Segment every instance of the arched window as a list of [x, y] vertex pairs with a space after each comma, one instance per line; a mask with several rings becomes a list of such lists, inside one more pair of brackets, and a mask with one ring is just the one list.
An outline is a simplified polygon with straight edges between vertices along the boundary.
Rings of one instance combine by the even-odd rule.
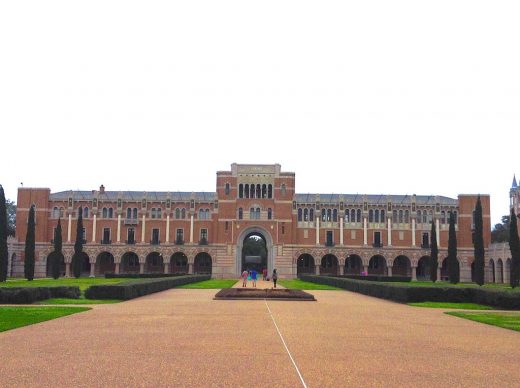
[[422, 221], [422, 214], [421, 210], [418, 210], [417, 213], [417, 223], [421, 223]]
[[255, 211], [255, 210], [252, 206], [250, 209], [250, 219], [254, 219]]
[[205, 216], [208, 221], [211, 217], [210, 214], [210, 209], [206, 209], [205, 212]]
[[332, 211], [331, 209], [327, 209], [327, 222], [333, 221], [332, 220]]
[[260, 219], [261, 215], [261, 211], [260, 208], [256, 208], [256, 219]]
[[309, 211], [309, 220], [312, 222], [314, 222], [314, 209], [311, 208]]
[[267, 188], [266, 184], [263, 184], [262, 187], [262, 198], [266, 198], [267, 196]]
[[225, 185], [225, 195], [229, 195], [230, 193], [230, 185], [231, 184], [227, 183]]
[[445, 211], [441, 211], [441, 224], [446, 224], [446, 215]]
[[180, 219], [181, 217], [181, 210], [178, 208], [176, 208], [175, 211], [175, 219]]
[[55, 218], [59, 218], [59, 209], [58, 207], [54, 207], [53, 210], [53, 216], [51, 217]]
[[428, 214], [428, 218], [427, 222], [430, 223], [433, 221], [433, 212], [430, 210]]
[[410, 222], [409, 219], [409, 210], [405, 210], [404, 217], [404, 222], [408, 224]]
[[369, 212], [369, 223], [373, 223], [374, 221], [374, 213], [372, 209], [370, 209]]
[[459, 224], [458, 223], [457, 211], [454, 211], [453, 214], [454, 214], [455, 224]]
[[133, 218], [132, 217], [132, 210], [131, 208], [127, 208], [126, 214], [126, 218], [129, 219]]
[[198, 219], [199, 218], [201, 220], [205, 219], [205, 214], [204, 209], [199, 209]]
[[361, 221], [361, 209], [358, 209], [357, 212], [357, 220], [356, 222], [360, 223]]
[[385, 211], [383, 208], [380, 212], [380, 217], [381, 221], [379, 222], [384, 223], [386, 222], [385, 219]]
[[133, 219], [137, 219], [138, 215], [138, 210], [139, 209], [135, 208], [133, 210]]
[[243, 191], [244, 187], [243, 189], [243, 184], [239, 184], [239, 198], [243, 198], [243, 193], [244, 195]]
[[401, 225], [404, 221], [404, 215], [403, 210], [399, 210], [399, 222]]
[[62, 207], [60, 207], [59, 214], [60, 217], [64, 217], [64, 208]]
[[281, 186], [281, 196], [283, 196], [283, 198], [286, 194], [286, 186], [287, 185], [283, 184]]
[[302, 220], [302, 214], [303, 216], [302, 208], [298, 208], [298, 221], [301, 222]]
[[347, 223], [349, 222], [350, 216], [350, 210], [348, 209], [345, 210], [344, 222]]
[[303, 219], [305, 222], [309, 221], [309, 210], [308, 208], [304, 208], [303, 213]]
[[321, 209], [321, 214], [322, 222], [325, 222], [326, 220], [326, 209]]
[[397, 210], [393, 210], [392, 213], [392, 221], [395, 225], [398, 221], [398, 214]]
[[87, 207], [86, 206], [83, 210], [83, 218], [88, 218], [89, 216], [89, 208]]
[[241, 220], [243, 219], [243, 210], [244, 209], [240, 208], [238, 210], [238, 219]]
[[356, 221], [356, 213], [355, 209], [351, 209], [350, 220], [351, 223], [355, 223]]
[[374, 219], [376, 223], [379, 223], [380, 221], [379, 213], [379, 209], [375, 209], [374, 212]]
[[181, 219], [185, 219], [186, 217], [186, 210], [187, 209], [183, 208], [181, 210]]
[[268, 220], [271, 220], [272, 218], [272, 208], [268, 208]]
[[428, 215], [426, 210], [423, 211], [422, 219], [422, 223], [424, 224], [428, 222]]
[[268, 198], [272, 198], [273, 197], [272, 192], [273, 194], [272, 190], [272, 186], [270, 183], [268, 186]]
[[108, 216], [108, 212], [107, 208], [103, 207], [105, 208], [102, 208], [102, 218], [107, 218]]
[[249, 184], [245, 184], [245, 198], [249, 198], [250, 197], [249, 192]]
[[151, 217], [152, 219], [156, 218], [156, 213], [155, 208], [152, 208], [151, 211]]
[[337, 222], [338, 218], [338, 213], [337, 209], [333, 209], [333, 222]]
[[109, 208], [108, 211], [108, 218], [113, 218], [113, 208]]
[[256, 189], [256, 198], [262, 198], [261, 191], [261, 185], [259, 184], [257, 184]]

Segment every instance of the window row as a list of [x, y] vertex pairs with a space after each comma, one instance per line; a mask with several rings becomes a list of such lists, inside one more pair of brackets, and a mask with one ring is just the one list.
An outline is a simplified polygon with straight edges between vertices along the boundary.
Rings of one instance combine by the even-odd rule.
[[[261, 209], [258, 207], [251, 207], [249, 213], [249, 219], [255, 219], [260, 220], [261, 218]], [[273, 216], [272, 208], [268, 208], [267, 211], [267, 218], [268, 220], [272, 220]], [[237, 218], [240, 220], [242, 220], [244, 216], [243, 208], [239, 208]]]
[[267, 184], [239, 184], [239, 198], [269, 198], [269, 199], [273, 198], [273, 187], [271, 184], [265, 185]]

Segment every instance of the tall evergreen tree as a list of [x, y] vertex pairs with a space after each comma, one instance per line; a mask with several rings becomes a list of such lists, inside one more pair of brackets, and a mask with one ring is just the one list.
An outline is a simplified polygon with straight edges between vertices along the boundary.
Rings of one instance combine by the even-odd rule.
[[8, 260], [7, 235], [8, 235], [7, 222], [7, 212], [5, 196], [4, 191], [2, 185], [0, 185], [0, 282], [4, 282], [7, 278]]
[[34, 205], [30, 206], [29, 214], [27, 232], [25, 244], [24, 272], [26, 279], [30, 281], [34, 280], [35, 262], [35, 214]]
[[459, 283], [460, 279], [460, 275], [459, 264], [457, 258], [457, 241], [455, 229], [455, 216], [453, 212], [451, 214], [450, 212], [449, 225], [448, 254], [447, 261], [449, 281], [454, 284]]
[[60, 263], [63, 256], [62, 249], [62, 237], [61, 218], [59, 218], [57, 227], [56, 228], [54, 236], [54, 251], [52, 255], [51, 266], [51, 275], [54, 279], [58, 279], [60, 275]]
[[519, 286], [520, 278], [520, 240], [518, 232], [517, 217], [512, 207], [511, 212], [510, 231], [509, 242], [511, 254], [510, 279], [510, 284], [512, 288]]
[[483, 286], [485, 279], [485, 256], [483, 234], [483, 225], [482, 210], [481, 199], [479, 194], [477, 201], [474, 213], [474, 228], [475, 228], [473, 245], [474, 243], [474, 263], [475, 281], [478, 285]]
[[78, 210], [77, 228], [76, 239], [74, 247], [74, 254], [72, 260], [72, 271], [74, 277], [79, 278], [81, 274], [81, 263], [83, 248], [83, 224], [82, 217], [83, 209], [81, 206]]
[[431, 250], [430, 275], [430, 279], [433, 283], [437, 281], [438, 257], [438, 251], [437, 236], [435, 224], [434, 220], [432, 220], [431, 229]]

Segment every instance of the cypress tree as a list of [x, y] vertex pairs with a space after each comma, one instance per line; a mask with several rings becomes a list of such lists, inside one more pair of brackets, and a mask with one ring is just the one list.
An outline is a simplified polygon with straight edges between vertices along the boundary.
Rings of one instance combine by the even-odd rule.
[[520, 239], [518, 234], [517, 217], [515, 213], [513, 207], [511, 210], [510, 232], [509, 241], [511, 255], [510, 280], [510, 284], [512, 288], [519, 286], [520, 278]]
[[79, 278], [81, 274], [81, 264], [83, 244], [83, 227], [82, 216], [83, 210], [81, 206], [78, 210], [77, 228], [76, 239], [74, 247], [74, 254], [72, 260], [72, 271], [74, 277]]
[[31, 281], [34, 279], [35, 261], [35, 214], [34, 205], [30, 206], [29, 214], [27, 232], [25, 244], [24, 274], [27, 280]]
[[51, 266], [51, 274], [54, 279], [58, 279], [60, 275], [60, 261], [63, 256], [62, 249], [62, 237], [61, 218], [59, 218], [57, 227], [56, 228], [54, 238], [54, 251], [52, 255]]
[[485, 279], [485, 256], [483, 236], [483, 228], [482, 209], [481, 200], [479, 194], [477, 201], [475, 209], [474, 218], [475, 228], [473, 245], [474, 243], [474, 261], [475, 281], [478, 285], [483, 286]]
[[432, 219], [431, 232], [431, 250], [430, 275], [430, 279], [433, 283], [437, 281], [438, 257], [438, 248], [436, 230], [434, 221]]
[[7, 280], [8, 258], [7, 237], [8, 233], [7, 226], [7, 212], [5, 196], [4, 191], [2, 185], [0, 185], [0, 282], [3, 282]]
[[460, 277], [459, 264], [457, 258], [457, 242], [455, 228], [455, 217], [454, 212], [450, 213], [449, 226], [448, 254], [447, 260], [449, 281], [453, 284], [459, 283]]

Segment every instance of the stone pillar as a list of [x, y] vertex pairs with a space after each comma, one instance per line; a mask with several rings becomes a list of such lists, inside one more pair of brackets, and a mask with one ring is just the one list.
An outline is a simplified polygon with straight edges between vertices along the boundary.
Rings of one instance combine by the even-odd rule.
[[316, 245], [319, 245], [320, 241], [319, 236], [320, 230], [320, 226], [319, 224], [320, 220], [318, 215], [316, 218]]
[[437, 269], [437, 281], [440, 281], [441, 279], [441, 272], [440, 263]]
[[145, 263], [140, 263], [140, 274], [144, 274], [144, 269]]
[[170, 239], [169, 240], [170, 230], [170, 216], [168, 213], [166, 220], [166, 237], [165, 242], [168, 243], [169, 243]]
[[320, 265], [318, 264], [319, 265], [315, 265], [315, 275], [320, 275]]
[[193, 274], [193, 263], [189, 263], [189, 270], [188, 272], [189, 274]]
[[340, 218], [340, 245], [343, 245], [344, 243], [344, 238], [343, 234], [344, 230], [343, 226], [344, 222], [344, 218]]
[[92, 238], [92, 242], [95, 243], [96, 241], [96, 232], [97, 220], [97, 216], [95, 213], [93, 216], [93, 223]]
[[163, 263], [164, 265], [164, 274], [168, 274], [169, 272], [169, 263], [165, 262]]
[[71, 242], [71, 238], [72, 222], [72, 214], [69, 214], [68, 219], [68, 223], [67, 240], [69, 242]]
[[120, 263], [115, 263], [115, 274], [119, 274], [120, 272]]
[[393, 276], [392, 273], [392, 266], [387, 266], [387, 270], [388, 276]]
[[143, 215], [142, 220], [142, 224], [141, 239], [141, 243], [145, 243], [145, 227], [146, 219], [146, 215]]
[[117, 232], [117, 243], [120, 243], [121, 239], [121, 214], [118, 214]]
[[416, 231], [415, 233], [416, 227], [416, 222], [415, 218], [412, 218], [412, 246], [415, 247], [416, 245]]
[[[388, 246], [391, 246], [392, 244], [392, 219], [389, 217], [387, 220], [387, 230], [388, 228], [387, 234]], [[390, 274], [389, 276], [391, 276]]]
[[338, 275], [344, 275], [345, 273], [345, 264], [341, 264], [339, 267], [339, 271]]
[[95, 277], [95, 263], [89, 263], [91, 264], [90, 267], [90, 276], [88, 277]]
[[364, 265], [363, 266], [363, 272], [368, 274], [368, 266]]
[[367, 222], [367, 218], [365, 217], [363, 217], [363, 237], [364, 245], [366, 246], [368, 243], [368, 237]]
[[194, 233], [194, 217], [193, 213], [190, 217], [190, 243], [193, 243]]
[[416, 272], [417, 274], [417, 267], [413, 266], [412, 269], [412, 281], [416, 281], [417, 279]]
[[70, 277], [70, 269], [71, 263], [65, 263], [65, 277]]
[[440, 221], [438, 218], [436, 221], [436, 229], [437, 245], [439, 249], [441, 247], [440, 232]]

